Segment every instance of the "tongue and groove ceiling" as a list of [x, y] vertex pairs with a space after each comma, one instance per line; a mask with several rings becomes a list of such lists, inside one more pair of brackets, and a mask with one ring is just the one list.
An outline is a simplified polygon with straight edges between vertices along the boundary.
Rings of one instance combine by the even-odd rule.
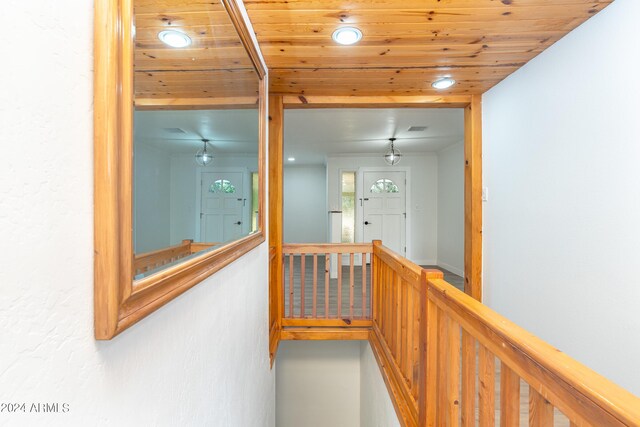
[[[477, 94], [485, 92], [576, 27], [608, 5], [612, 1], [556, 0], [244, 0], [270, 73], [271, 92], [284, 94], [329, 95], [440, 95]], [[137, 38], [135, 39], [136, 98], [205, 98], [255, 95], [257, 87], [251, 65], [219, 0], [134, 0]], [[158, 30], [176, 28], [190, 35], [194, 42], [188, 49], [176, 49], [165, 46], [157, 39]], [[356, 26], [363, 32], [363, 39], [355, 46], [340, 46], [331, 39], [333, 31], [342, 26]], [[453, 77], [458, 83], [448, 90], [438, 91], [430, 87], [433, 81], [444, 76]]]
[[[485, 92], [583, 22], [605, 7], [611, 1], [557, 0], [245, 0], [246, 6], [263, 53], [269, 66], [272, 91], [290, 94], [325, 95], [344, 95], [473, 94]], [[356, 46], [340, 46], [331, 39], [332, 32], [340, 26], [357, 26], [363, 33], [363, 39]], [[452, 76], [458, 83], [448, 91], [437, 91], [430, 86], [433, 81], [444, 76]]]

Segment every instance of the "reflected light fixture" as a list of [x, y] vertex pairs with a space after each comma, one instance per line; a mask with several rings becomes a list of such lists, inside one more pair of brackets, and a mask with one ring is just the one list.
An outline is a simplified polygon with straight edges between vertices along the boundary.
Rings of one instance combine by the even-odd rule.
[[294, 162], [295, 161], [295, 157], [288, 157], [288, 159], [286, 159], [290, 162]]
[[389, 138], [390, 144], [390, 148], [384, 156], [384, 159], [387, 164], [391, 166], [396, 165], [401, 161], [402, 154], [394, 145], [396, 138]]
[[356, 43], [362, 39], [362, 32], [358, 28], [352, 27], [343, 27], [334, 31], [332, 35], [332, 39], [336, 42], [342, 45], [352, 45]]
[[158, 33], [158, 37], [161, 41], [169, 46], [176, 48], [182, 48], [191, 45], [192, 41], [190, 37], [186, 34], [182, 32], [175, 30], [165, 30]]
[[197, 151], [195, 158], [196, 163], [201, 166], [206, 166], [213, 161], [213, 156], [207, 149], [208, 144], [209, 140], [205, 139], [202, 139], [203, 144], [203, 148]]
[[436, 89], [445, 89], [449, 88], [455, 84], [455, 80], [450, 77], [445, 77], [435, 81], [432, 83], [432, 87]]

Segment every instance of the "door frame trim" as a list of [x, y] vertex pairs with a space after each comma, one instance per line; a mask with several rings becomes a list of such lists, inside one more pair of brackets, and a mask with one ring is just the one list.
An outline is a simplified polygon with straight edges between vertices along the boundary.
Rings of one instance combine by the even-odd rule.
[[[465, 278], [465, 292], [477, 300], [482, 301], [482, 150], [482, 94], [464, 95], [422, 96], [418, 95], [400, 96], [326, 96], [284, 95], [275, 93], [270, 95], [271, 102], [270, 107], [280, 110], [292, 108], [464, 108], [465, 198], [465, 246], [464, 250]], [[269, 152], [274, 154], [271, 159], [279, 163], [270, 165], [271, 174], [282, 173], [282, 157], [277, 151], [282, 149], [284, 120], [283, 116], [276, 116], [277, 120], [270, 121], [270, 135], [275, 137], [269, 141]], [[282, 202], [282, 183], [269, 180], [270, 198], [275, 197], [278, 204]], [[281, 240], [282, 231], [277, 228], [271, 228], [271, 224], [283, 221], [281, 208], [269, 212], [276, 216], [270, 224], [270, 231], [275, 233], [274, 240]], [[283, 273], [272, 266], [277, 275], [274, 279], [280, 283]]]

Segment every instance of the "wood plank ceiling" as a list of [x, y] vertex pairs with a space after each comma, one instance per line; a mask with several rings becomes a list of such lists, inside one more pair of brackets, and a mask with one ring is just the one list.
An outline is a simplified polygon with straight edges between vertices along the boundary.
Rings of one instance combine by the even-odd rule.
[[[472, 94], [483, 93], [609, 4], [611, 0], [338, 0], [244, 0], [270, 73], [271, 89], [274, 93], [317, 95], [396, 95]], [[336, 28], [354, 25], [362, 31], [364, 37], [357, 45], [343, 46], [336, 44], [331, 37]], [[451, 89], [437, 91], [430, 86], [433, 81], [445, 75], [458, 81]]]
[[[190, 100], [235, 99], [232, 103], [245, 98], [253, 99], [252, 104], [257, 100], [259, 79], [252, 63], [226, 11], [219, 0], [134, 0], [135, 39], [134, 58], [134, 79], [136, 103], [139, 108], [166, 104], [170, 107], [175, 102], [186, 102]], [[158, 35], [162, 30], [175, 29], [188, 35], [193, 43], [185, 48], [173, 48], [160, 41]]]

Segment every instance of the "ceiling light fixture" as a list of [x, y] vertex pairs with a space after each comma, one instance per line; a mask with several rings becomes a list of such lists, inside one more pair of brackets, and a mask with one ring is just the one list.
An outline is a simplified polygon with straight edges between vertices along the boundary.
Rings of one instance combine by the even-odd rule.
[[295, 160], [295, 158], [293, 157], [288, 157], [287, 161], [288, 160], [290, 162], [294, 162]]
[[175, 30], [165, 30], [158, 33], [158, 38], [164, 43], [172, 47], [177, 48], [182, 48], [191, 45], [192, 41], [190, 37], [186, 34], [182, 32]]
[[384, 159], [387, 164], [391, 166], [396, 165], [400, 162], [402, 155], [402, 154], [394, 145], [396, 138], [389, 138], [390, 144], [390, 150], [384, 155]]
[[455, 84], [455, 80], [450, 77], [445, 77], [435, 81], [432, 83], [432, 87], [436, 89], [440, 89], [440, 90], [449, 88]]
[[336, 42], [343, 45], [352, 45], [356, 43], [362, 39], [362, 32], [358, 28], [352, 27], [343, 27], [334, 31], [332, 35], [332, 39]]
[[209, 140], [205, 139], [202, 139], [203, 144], [203, 148], [196, 153], [195, 158], [196, 163], [201, 166], [206, 166], [213, 161], [213, 155], [207, 151], [207, 148]]

